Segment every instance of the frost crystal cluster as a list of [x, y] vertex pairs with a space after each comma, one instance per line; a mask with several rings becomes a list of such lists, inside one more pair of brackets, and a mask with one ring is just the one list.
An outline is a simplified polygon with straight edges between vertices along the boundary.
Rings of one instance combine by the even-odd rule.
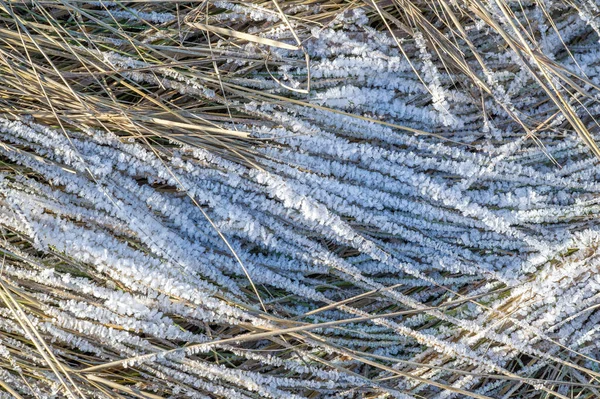
[[600, 173], [596, 143], [600, 105], [600, 5], [593, 0], [559, 1], [278, 1], [244, 2], [0, 2], [0, 398], [548, 398], [600, 398]]

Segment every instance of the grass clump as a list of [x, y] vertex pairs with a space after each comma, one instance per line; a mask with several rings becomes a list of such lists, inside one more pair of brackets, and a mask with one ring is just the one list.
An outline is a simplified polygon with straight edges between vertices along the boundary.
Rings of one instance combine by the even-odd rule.
[[0, 221], [0, 397], [141, 398], [188, 397], [283, 398], [475, 398], [598, 398], [598, 242], [598, 156], [596, 115], [599, 83], [597, 4], [589, 1], [270, 1], [236, 2], [0, 1]]

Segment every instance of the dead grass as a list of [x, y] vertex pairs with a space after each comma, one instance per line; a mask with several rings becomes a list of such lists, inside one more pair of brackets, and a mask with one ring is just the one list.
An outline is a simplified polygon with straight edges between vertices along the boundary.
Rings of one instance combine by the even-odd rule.
[[[253, 168], [265, 167], [255, 148], [266, 143], [251, 134], [251, 127], [276, 123], [259, 118], [244, 107], [251, 102], [300, 105], [385, 125], [404, 133], [458, 144], [461, 133], [445, 128], [426, 130], [388, 120], [325, 107], [311, 101], [312, 90], [320, 84], [307, 73], [295, 89], [276, 76], [280, 64], [307, 65], [311, 62], [304, 48], [312, 30], [332, 25], [337, 14], [359, 7], [367, 9], [371, 27], [388, 32], [408, 60], [418, 60], [413, 34], [420, 32], [435, 60], [467, 95], [471, 96], [482, 125], [488, 110], [481, 104], [500, 95], [484, 76], [515, 65], [487, 65], [481, 53], [489, 51], [482, 36], [476, 43], [464, 28], [480, 20], [529, 70], [537, 84], [522, 93], [549, 103], [542, 114], [530, 115], [498, 99], [497, 104], [509, 117], [504, 123], [542, 147], [546, 137], [563, 130], [574, 131], [598, 158], [600, 151], [594, 139], [597, 126], [593, 109], [597, 88], [591, 80], [568, 70], [543, 54], [530, 27], [524, 25], [518, 2], [492, 1], [508, 23], [500, 24], [478, 0], [444, 1], [359, 1], [256, 1], [252, 3], [281, 18], [276, 22], [220, 22], [219, 15], [226, 11], [208, 2], [122, 2], [114, 8], [122, 12], [172, 13], [178, 17], [166, 23], [111, 18], [106, 8], [81, 1], [0, 1], [0, 111], [3, 116], [16, 119], [28, 115], [38, 123], [68, 130], [93, 129], [112, 132], [127, 140], [136, 140], [166, 158], [179, 143], [190, 144]], [[459, 397], [490, 398], [473, 390], [453, 387], [458, 378], [469, 374], [485, 381], [501, 380], [503, 398], [598, 398], [600, 372], [585, 367], [586, 356], [566, 349], [553, 364], [524, 375], [519, 371], [542, 360], [517, 353], [508, 374], [483, 372], [465, 362], [462, 369], [444, 366], [452, 357], [444, 355], [425, 357], [420, 362], [375, 355], [367, 345], [359, 350], [332, 343], [331, 333], [374, 319], [398, 320], [401, 316], [423, 314], [428, 310], [446, 312], [469, 303], [486, 309], [485, 296], [499, 296], [513, 288], [500, 285], [495, 290], [471, 297], [472, 286], [461, 292], [444, 292], [444, 286], [424, 309], [405, 309], [384, 295], [384, 290], [367, 291], [331, 276], [314, 276], [347, 291], [346, 298], [308, 312], [302, 317], [287, 317], [284, 304], [302, 304], [302, 299], [255, 285], [246, 271], [250, 286], [240, 295], [247, 300], [234, 304], [276, 327], [260, 329], [250, 324], [200, 326], [180, 320], [182, 330], [212, 333], [213, 341], [180, 347], [179, 343], [152, 339], [152, 353], [131, 357], [103, 348], [103, 358], [51, 342], [37, 324], [51, 321], [37, 295], [92, 301], [84, 293], [56, 292], [51, 288], [4, 273], [0, 283], [0, 298], [6, 311], [0, 318], [18, 321], [23, 336], [0, 328], [0, 339], [10, 356], [0, 358], [0, 367], [22, 381], [57, 380], [59, 397], [85, 398], [91, 392], [113, 398], [136, 397], [143, 398], [176, 397], [166, 376], [161, 387], [146, 381], [147, 373], [158, 372], [149, 360], [187, 350], [189, 358], [283, 377], [288, 371], [232, 354], [228, 344], [250, 351], [267, 347], [283, 359], [293, 359], [297, 348], [321, 346], [328, 351], [303, 360], [368, 380], [373, 384], [367, 392], [355, 387], [342, 394], [351, 397], [382, 397], [396, 394], [394, 383], [401, 379], [423, 389], [414, 397], [434, 397], [442, 389]], [[36, 270], [50, 267], [124, 290], [119, 283], [58, 252], [38, 253], [23, 233], [4, 228], [0, 246], [6, 266]], [[323, 311], [350, 307], [365, 310], [366, 315], [324, 322], [315, 317]], [[262, 90], [242, 82], [255, 74], [270, 76], [281, 85], [279, 90]], [[101, 56], [109, 51], [138, 63], [126, 68], [117, 68]], [[277, 25], [286, 32], [281, 40], [267, 39], [259, 34]], [[510, 329], [512, 309], [499, 309], [494, 315]], [[4, 162], [0, 168], [15, 174], [30, 174], [25, 167]], [[291, 59], [279, 58], [272, 49], [284, 49], [298, 53]], [[430, 370], [443, 370], [446, 383], [426, 377]], [[6, 382], [0, 381], [0, 389], [17, 398], [22, 397]], [[416, 291], [411, 287], [397, 285], [386, 288], [409, 295]], [[321, 397], [319, 392], [298, 389], [298, 396]], [[176, 84], [185, 78], [184, 87], [197, 86], [192, 96]], [[549, 21], [562, 18], [548, 10]], [[439, 326], [437, 319], [420, 327]], [[429, 99], [424, 96], [413, 101], [425, 104]], [[289, 11], [303, 5], [307, 11]], [[248, 51], [248, 43], [255, 45], [255, 52]], [[467, 145], [476, 147], [481, 141], [475, 140]], [[447, 338], [459, 343], [460, 335]], [[205, 392], [210, 398], [223, 395]], [[13, 151], [27, 151], [14, 145]], [[185, 304], [184, 298], [170, 298]], [[72, 335], [87, 338], [73, 330]], [[132, 361], [133, 368], [122, 367]], [[578, 3], [568, 3], [576, 10]], [[567, 387], [567, 394], [557, 387]]]

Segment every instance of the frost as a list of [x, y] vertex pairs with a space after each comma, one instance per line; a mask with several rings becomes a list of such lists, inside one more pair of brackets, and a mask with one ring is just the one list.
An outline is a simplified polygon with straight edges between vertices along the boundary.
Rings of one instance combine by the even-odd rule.
[[[204, 70], [157, 62], [158, 50], [168, 52], [180, 33], [171, 28], [177, 16], [169, 12], [122, 11], [116, 3], [99, 2], [88, 6], [104, 19], [151, 22], [165, 26], [139, 36], [149, 56], [126, 55], [124, 42], [106, 36], [102, 42], [118, 44], [90, 49], [88, 54], [110, 75], [175, 105], [187, 100], [195, 105], [178, 111], [187, 125], [174, 119], [156, 123], [164, 114], [136, 114], [132, 124], [163, 140], [153, 148], [145, 135], [125, 136], [119, 129], [95, 129], [86, 124], [44, 125], [35, 117], [7, 115], [0, 117], [0, 245], [3, 255], [2, 282], [17, 300], [0, 307], [0, 380], [28, 396], [61, 396], [63, 387], [38, 350], [42, 335], [50, 353], [75, 368], [98, 367], [134, 369], [135, 388], [180, 397], [299, 398], [311, 389], [323, 397], [353, 397], [364, 387], [367, 397], [462, 397], [465, 390], [495, 398], [507, 394], [507, 380], [553, 395], [562, 387], [529, 377], [563, 366], [574, 380], [590, 385], [597, 376], [600, 285], [599, 164], [546, 99], [524, 57], [495, 50], [499, 40], [485, 21], [475, 18], [465, 29], [469, 39], [481, 47], [486, 64], [466, 63], [480, 83], [471, 86], [432, 49], [430, 33], [408, 27], [399, 41], [370, 25], [371, 8], [351, 8], [314, 27], [302, 20], [325, 5], [293, 4], [290, 26], [304, 36], [302, 51], [273, 47], [266, 58], [262, 44], [221, 40], [210, 55], [230, 72], [216, 79]], [[546, 22], [531, 26], [539, 36], [538, 48], [563, 70], [586, 76], [586, 90], [600, 84], [597, 5], [586, 1], [554, 26]], [[210, 21], [241, 29], [251, 21], [248, 34], [292, 44], [293, 36], [279, 13], [266, 5], [214, 1]], [[309, 60], [312, 89], [307, 97], [287, 90], [260, 68], [273, 60], [273, 73], [298, 89], [307, 75], [304, 50]], [[536, 19], [544, 19], [545, 8], [562, 11], [560, 2], [525, 3]], [[485, 9], [507, 29], [511, 28], [498, 5], [485, 2]], [[220, 108], [233, 112], [235, 123], [210, 112]], [[165, 125], [199, 129], [174, 135]], [[572, 41], [584, 37], [565, 52], [560, 40]], [[590, 117], [600, 110], [589, 95]], [[229, 151], [234, 142], [248, 153]], [[29, 375], [19, 364], [35, 364]], [[204, 146], [207, 134], [218, 144]], [[583, 114], [574, 100], [570, 109]], [[468, 371], [452, 377], [448, 370]], [[409, 63], [402, 51], [414, 54]], [[39, 345], [24, 344], [29, 337]]]

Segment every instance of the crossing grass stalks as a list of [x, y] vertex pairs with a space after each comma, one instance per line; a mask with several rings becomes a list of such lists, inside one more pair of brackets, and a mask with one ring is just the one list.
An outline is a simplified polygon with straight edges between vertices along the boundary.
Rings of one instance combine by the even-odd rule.
[[581, 398], [600, 398], [599, 335], [600, 264], [598, 130], [600, 5], [593, 1], [416, 0], [292, 1], [0, 1], [0, 397], [137, 398]]

